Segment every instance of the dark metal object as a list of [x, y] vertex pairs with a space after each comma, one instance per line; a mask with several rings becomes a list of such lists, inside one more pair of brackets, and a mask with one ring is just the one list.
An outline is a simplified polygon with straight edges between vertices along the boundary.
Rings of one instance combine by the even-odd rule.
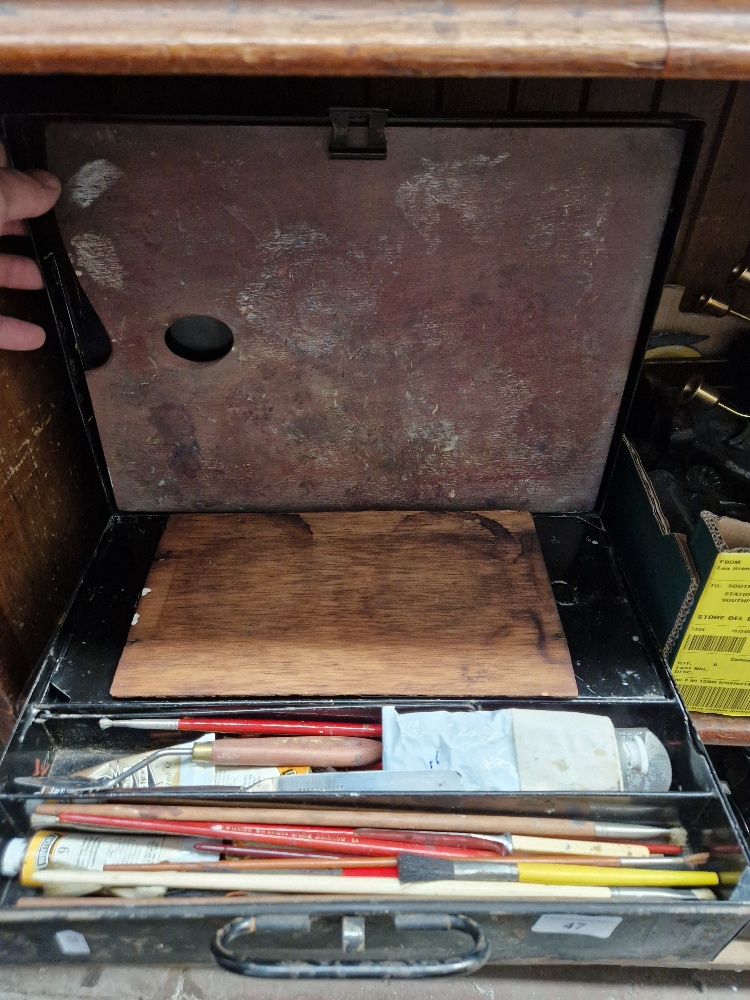
[[715, 317], [722, 318], [731, 315], [750, 323], [750, 317], [734, 309], [727, 303], [711, 294], [702, 294], [699, 298], [697, 308], [697, 312], [702, 312]]
[[[647, 725], [666, 739], [675, 768], [676, 790], [668, 795], [499, 795], [405, 796], [397, 805], [587, 817], [597, 819], [685, 825], [696, 850], [707, 839], [726, 851], [727, 866], [740, 869], [746, 862], [740, 834], [726, 808], [714, 774], [691, 734], [690, 725], [632, 595], [627, 590], [608, 536], [597, 516], [539, 516], [537, 526], [550, 575], [558, 582], [563, 605], [573, 592], [576, 602], [560, 609], [583, 697], [554, 707], [608, 712], [621, 725]], [[122, 730], [101, 731], [95, 721], [97, 705], [113, 711], [107, 691], [163, 522], [163, 516], [121, 516], [115, 513], [110, 530], [38, 678], [34, 693], [0, 766], [4, 783], [15, 773], [31, 773], [35, 761], [61, 769], [73, 762], [85, 766], [104, 752], [142, 748], [138, 735]], [[267, 920], [269, 945], [282, 961], [299, 958], [299, 943], [286, 918], [296, 907], [282, 902], [254, 905], [228, 900], [138, 906], [131, 904], [64, 906], [53, 903], [43, 912], [13, 907], [22, 890], [10, 883], [0, 913], [0, 961], [48, 962], [51, 934], [58, 928], [73, 927], [85, 935], [93, 963], [128, 963], [135, 952], [141, 962], [192, 962], [209, 960], [209, 936], [233, 918], [253, 916]], [[479, 924], [490, 945], [493, 962], [561, 961], [565, 962], [694, 961], [713, 958], [748, 921], [747, 886], [742, 883], [731, 900], [682, 906], [624, 903], [597, 905], [596, 912], [623, 918], [609, 940], [536, 934], [531, 928], [549, 904], [462, 904], [461, 911]], [[366, 916], [368, 947], [382, 945], [408, 962], [436, 952], [435, 932], [393, 933], [393, 916], [414, 910], [413, 901], [356, 906], [356, 916]], [[348, 718], [371, 718], [379, 705], [373, 698], [304, 702], [297, 700], [209, 704], [212, 711], [240, 714], [309, 712]], [[663, 280], [670, 234], [677, 223], [691, 152], [682, 160], [681, 177], [662, 248], [615, 434], [618, 439], [629, 405], [656, 293]], [[308, 902], [299, 925], [322, 914], [335, 921], [331, 960], [341, 960], [340, 918], [353, 913], [352, 903], [333, 905]], [[3, 836], [27, 830], [24, 795], [0, 793]], [[91, 709], [94, 720], [53, 719], [31, 726], [34, 710]], [[415, 708], [509, 707], [515, 704], [433, 700], [412, 703]], [[130, 789], [99, 793], [111, 801], [154, 801], [146, 790]], [[43, 256], [54, 240], [44, 219], [31, 226]], [[59, 322], [69, 330], [72, 321], [56, 286], [50, 289]], [[94, 425], [84, 382], [76, 382], [89, 428]], [[444, 914], [444, 903], [419, 903], [424, 913]], [[149, 703], [148, 710], [177, 711], [185, 705]], [[565, 904], [565, 912], [587, 914], [591, 905]], [[129, 702], [116, 710], [137, 715], [145, 706]], [[169, 789], [156, 793], [174, 803], [184, 791]], [[236, 791], [224, 789], [216, 801], [236, 801]], [[554, 371], [556, 354], [548, 352], [539, 360]], [[190, 712], [207, 710], [209, 703], [191, 702]], [[76, 378], [76, 346], [67, 344]], [[293, 797], [271, 796], [268, 801], [298, 801]], [[353, 170], [388, 167], [363, 163]], [[341, 795], [312, 801], [342, 802]], [[382, 806], [382, 798], [357, 800]], [[524, 707], [551, 707], [546, 704], [524, 702]], [[350, 164], [332, 165], [348, 173]], [[649, 129], [654, 122], [634, 123]], [[279, 933], [269, 930], [274, 919]]]
[[[387, 146], [385, 132], [385, 127], [389, 112], [382, 109], [331, 108], [329, 113], [332, 125], [332, 134], [328, 149], [330, 159], [387, 159]], [[366, 129], [366, 142], [360, 145], [352, 144], [350, 130], [353, 126]]]
[[[55, 294], [49, 285], [55, 285], [64, 302], [67, 315], [84, 370], [89, 370], [100, 366], [110, 357], [112, 349], [111, 341], [107, 332], [78, 280], [67, 254], [61, 249], [58, 236], [57, 245], [54, 252], [42, 252], [37, 249], [46, 285], [50, 294]], [[14, 126], [12, 119], [4, 119], [0, 124], [0, 132], [6, 131], [5, 143], [9, 148], [13, 165], [19, 169], [27, 169], [30, 164], [38, 165], [39, 146], [43, 147], [43, 140], [33, 127], [20, 134]], [[42, 221], [34, 220], [29, 230], [33, 239], [35, 230], [39, 226], [46, 228], [50, 223], [53, 214], [48, 212]], [[35, 145], [36, 151], [31, 153]]]
[[63, 297], [68, 315], [71, 328], [74, 332], [84, 371], [95, 369], [104, 364], [109, 358], [112, 352], [111, 340], [98, 315], [73, 272], [67, 256], [49, 254], [43, 261], [46, 278], [57, 284], [59, 293]]
[[694, 375], [686, 383], [682, 391], [681, 402], [685, 404], [695, 401], [709, 409], [716, 407], [739, 419], [750, 420], [750, 414], [739, 411], [723, 402], [718, 391], [710, 386], [704, 383], [701, 375]]
[[750, 266], [746, 263], [740, 263], [733, 268], [731, 275], [731, 280], [739, 287], [743, 289], [750, 289]]
[[[334, 961], [263, 961], [240, 958], [229, 946], [240, 937], [254, 934], [263, 929], [263, 921], [256, 917], [239, 918], [219, 929], [211, 945], [212, 954], [219, 965], [232, 972], [251, 977], [282, 979], [413, 979], [469, 974], [481, 968], [489, 958], [489, 944], [480, 926], [469, 917], [453, 914], [395, 914], [394, 931], [458, 931], [471, 936], [474, 945], [470, 951], [441, 960], [367, 961], [347, 959]], [[342, 950], [344, 954], [364, 950], [364, 917], [342, 916]], [[286, 919], [283, 927], [273, 928], [299, 932], [310, 930], [312, 921], [306, 913], [300, 913], [298, 918]], [[355, 947], [351, 947], [352, 931], [356, 925], [358, 932], [354, 938]]]

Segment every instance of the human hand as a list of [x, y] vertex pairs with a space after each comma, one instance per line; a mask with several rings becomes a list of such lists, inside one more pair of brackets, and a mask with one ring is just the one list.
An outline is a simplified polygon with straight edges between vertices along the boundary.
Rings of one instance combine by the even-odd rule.
[[[36, 218], [51, 209], [59, 197], [61, 186], [56, 177], [46, 171], [35, 170], [22, 173], [8, 168], [5, 151], [0, 144], [0, 236], [11, 235], [25, 235], [26, 229], [23, 219]], [[37, 264], [27, 257], [10, 254], [0, 254], [0, 287], [24, 290], [36, 290], [43, 288], [43, 281]], [[0, 349], [21, 350], [31, 350], [41, 347], [45, 339], [44, 330], [38, 325], [10, 317], [0, 316]]]

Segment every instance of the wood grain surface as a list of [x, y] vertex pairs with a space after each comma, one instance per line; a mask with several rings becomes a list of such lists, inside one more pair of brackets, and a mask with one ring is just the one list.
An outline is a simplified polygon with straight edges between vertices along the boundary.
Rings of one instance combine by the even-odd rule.
[[525, 512], [446, 513], [408, 512], [372, 512], [353, 514], [257, 515], [176, 515], [169, 520], [111, 688], [114, 697], [278, 696], [287, 695], [576, 696], [577, 690], [572, 665], [531, 517]]
[[350, 75], [436, 75], [471, 76], [498, 74], [577, 76], [659, 76], [737, 79], [750, 77], [750, 6], [743, 0], [581, 0], [575, 4], [558, 0], [454, 0], [449, 4], [427, 0], [418, 9], [386, 0], [284, 0], [181, 0], [154, 2], [131, 0], [18, 0], [3, 11], [0, 57], [6, 73], [154, 73]]
[[[389, 127], [387, 161], [329, 161], [329, 127], [131, 124], [53, 124], [48, 133], [49, 162], [66, 186], [56, 214], [80, 280], [113, 340], [112, 358], [87, 376], [117, 501], [122, 509], [153, 511], [295, 511], [356, 508], [521, 509], [537, 512], [590, 511], [596, 501], [681, 153], [683, 134], [671, 128], [449, 128]], [[194, 313], [215, 316], [234, 330], [235, 348], [219, 361], [201, 364], [174, 356], [164, 342], [164, 331], [176, 318]]]
[[690, 716], [701, 740], [705, 745], [726, 746], [737, 746], [750, 747], [750, 717], [732, 717], [703, 713], [691, 712]]
[[667, 52], [663, 14], [658, 0], [582, 0], [575, 4], [541, 0], [513, 0], [501, 4], [488, 0], [427, 0], [418, 9], [388, 0], [251, 0], [190, 0], [151, 2], [124, 0], [18, 0], [3, 14], [0, 57], [5, 72], [173, 73], [353, 75], [436, 74], [466, 76], [497, 73], [647, 75], [662, 70]]
[[[8, 737], [15, 721], [16, 703], [63, 614], [109, 517], [104, 493], [96, 471], [46, 299], [41, 293], [13, 293], [2, 289], [0, 312], [39, 323], [49, 332], [46, 346], [33, 352], [0, 351], [0, 743]], [[0, 250], [21, 249], [1, 240]]]

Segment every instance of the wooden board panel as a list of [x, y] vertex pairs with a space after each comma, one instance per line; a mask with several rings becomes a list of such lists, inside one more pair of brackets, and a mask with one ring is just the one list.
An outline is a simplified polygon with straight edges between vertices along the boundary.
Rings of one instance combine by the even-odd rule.
[[[540, 512], [591, 511], [596, 501], [680, 157], [684, 135], [670, 128], [452, 128], [388, 127], [386, 161], [329, 161], [329, 127], [133, 124], [56, 124], [48, 130], [49, 163], [66, 182], [57, 217], [81, 282], [114, 341], [112, 358], [87, 376], [117, 501], [123, 509], [145, 511], [518, 508]], [[214, 315], [234, 330], [235, 348], [219, 361], [201, 365], [173, 355], [163, 340], [169, 323], [191, 313]]]
[[750, 717], [733, 717], [691, 712], [691, 718], [701, 740], [705, 745], [734, 746], [750, 747]]
[[[34, 352], [0, 351], [0, 743], [8, 737], [15, 721], [15, 704], [61, 618], [109, 517], [105, 498], [73, 394], [66, 363], [56, 336], [47, 298], [41, 293], [17, 293], [1, 290], [0, 312], [37, 322], [48, 331], [46, 346]], [[21, 249], [3, 240], [1, 250]]]
[[169, 519], [110, 692], [116, 697], [273, 696], [279, 695], [576, 696], [577, 690], [570, 658], [532, 520], [526, 512], [443, 513], [413, 512], [371, 512], [354, 514], [259, 515], [177, 515]]

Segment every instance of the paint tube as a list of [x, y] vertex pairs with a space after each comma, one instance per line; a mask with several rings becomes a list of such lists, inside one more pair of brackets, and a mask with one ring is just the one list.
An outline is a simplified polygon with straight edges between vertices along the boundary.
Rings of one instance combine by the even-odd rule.
[[[15, 837], [6, 842], [0, 857], [0, 874], [7, 877], [18, 876], [21, 885], [33, 887], [40, 885], [35, 874], [46, 869], [73, 869], [77, 871], [103, 871], [105, 865], [114, 864], [149, 865], [164, 862], [172, 862], [204, 864], [208, 861], [219, 861], [219, 853], [194, 851], [195, 838], [139, 835], [124, 836], [93, 832], [58, 832], [42, 829], [29, 838]], [[103, 886], [92, 877], [92, 883], [45, 886], [45, 894], [72, 896], [86, 895], [102, 890]], [[121, 892], [117, 890], [115, 894], [128, 896], [163, 895], [164, 889]]]
[[617, 729], [609, 717], [579, 712], [515, 709], [503, 709], [492, 712], [397, 712], [393, 705], [383, 708], [383, 771], [451, 770], [460, 773], [467, 791], [668, 791], [673, 777], [669, 755], [661, 741], [647, 728]]

